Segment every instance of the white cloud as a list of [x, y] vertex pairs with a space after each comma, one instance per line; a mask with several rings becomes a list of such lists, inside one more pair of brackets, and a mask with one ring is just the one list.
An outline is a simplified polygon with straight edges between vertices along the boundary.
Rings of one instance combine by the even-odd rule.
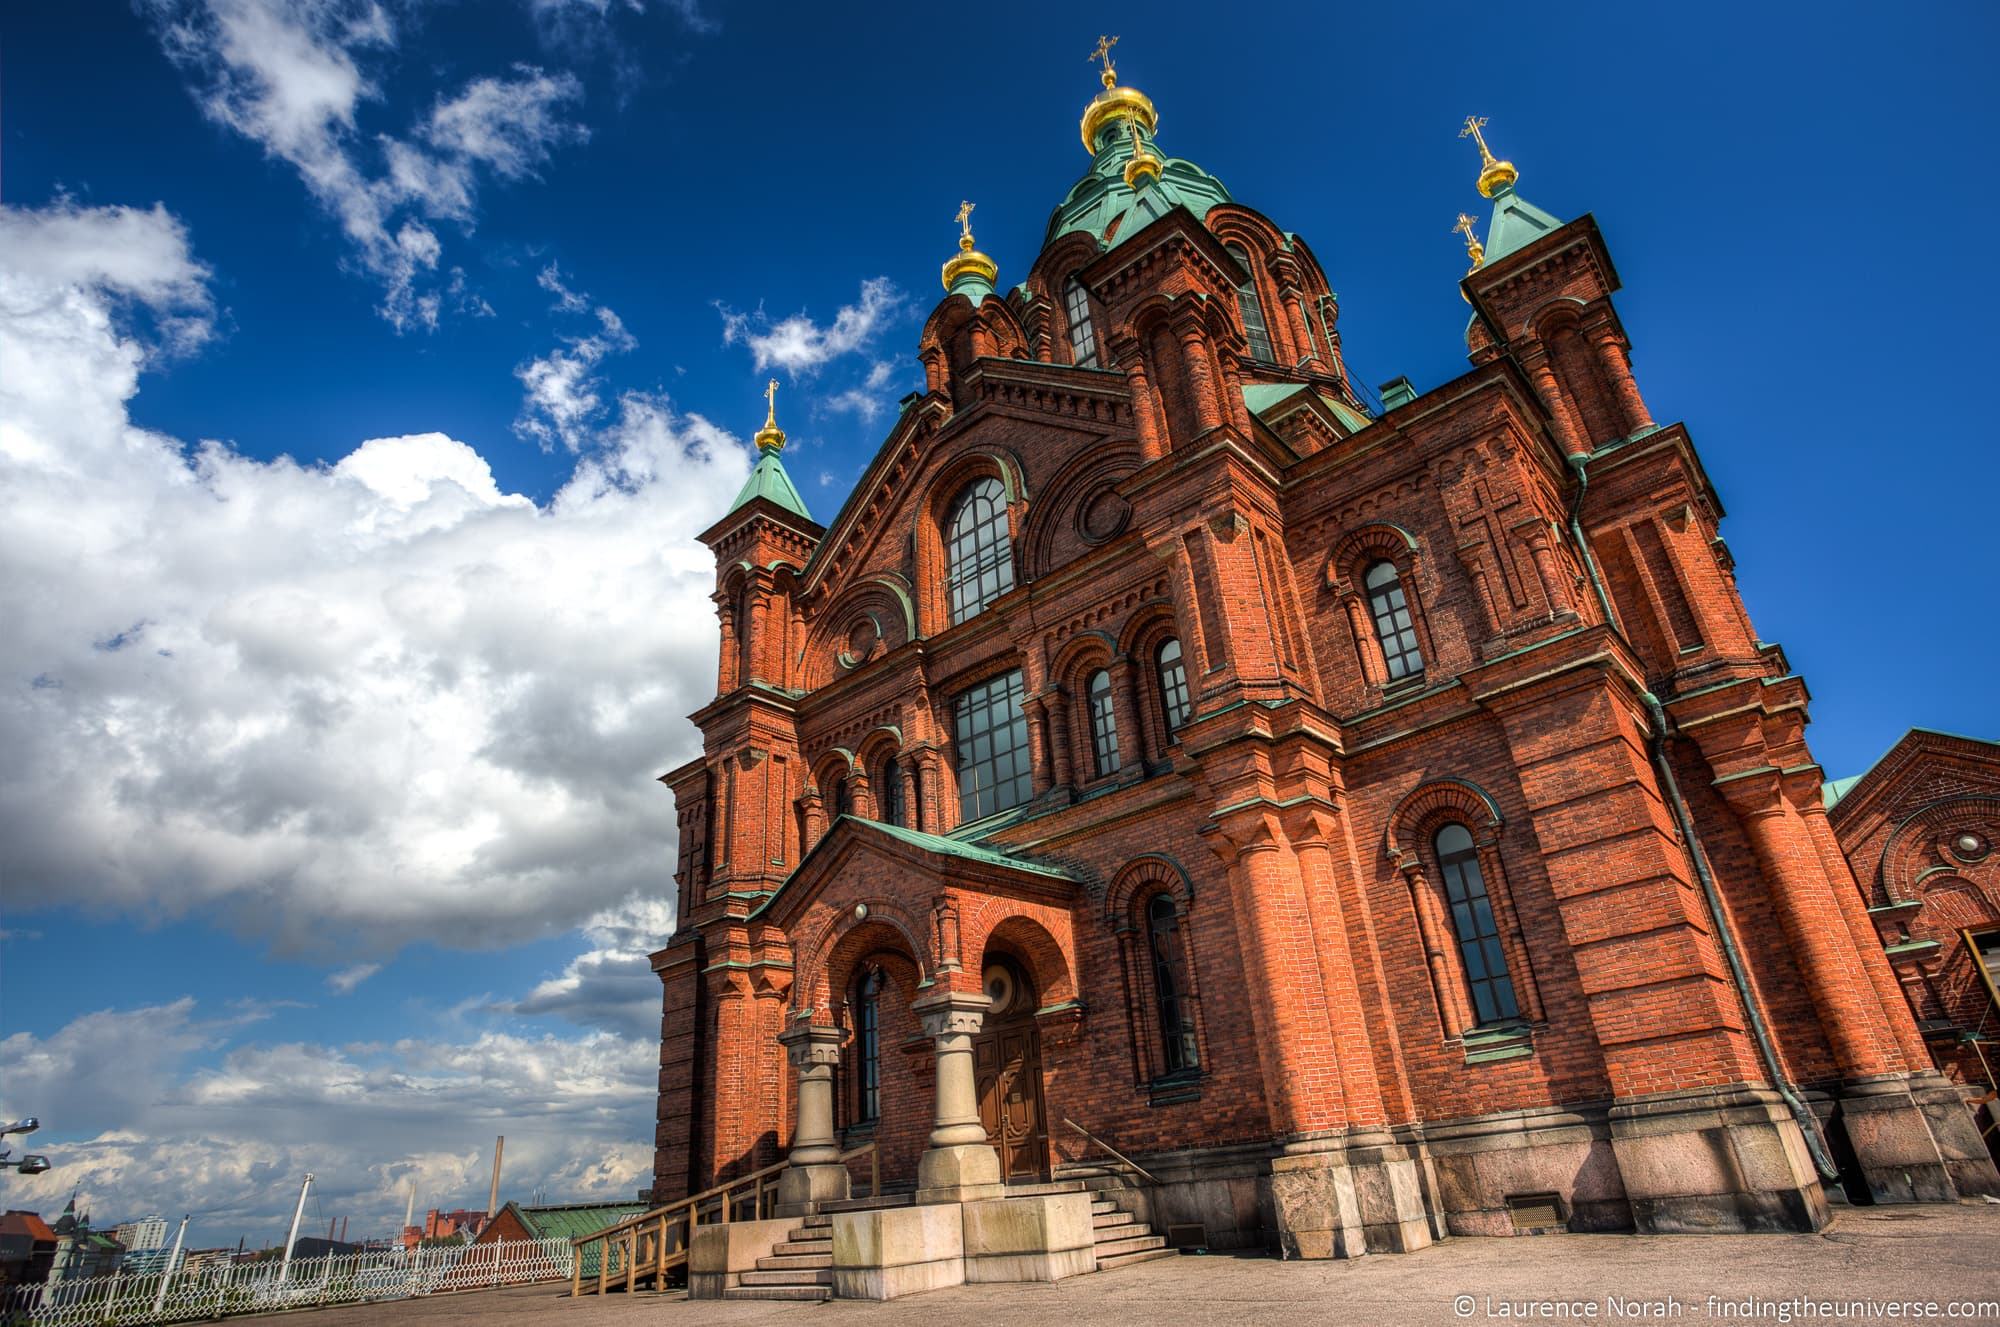
[[656, 1047], [597, 1032], [566, 1038], [487, 1032], [459, 1041], [417, 1037], [384, 1044], [248, 1043], [237, 1040], [249, 1020], [201, 1018], [193, 1001], [84, 1014], [43, 1039], [21, 1032], [0, 1040], [0, 1114], [36, 1114], [78, 1140], [38, 1144], [56, 1165], [44, 1175], [9, 1179], [8, 1203], [53, 1212], [79, 1184], [79, 1205], [103, 1222], [152, 1211], [194, 1211], [194, 1243], [280, 1240], [303, 1171], [316, 1173], [317, 1211], [352, 1217], [354, 1234], [384, 1234], [400, 1225], [409, 1186], [415, 1184], [421, 1209], [479, 1203], [486, 1195], [493, 1135], [506, 1134], [503, 1197], [545, 1186], [555, 1199], [626, 1199], [647, 1179], [652, 1159], [646, 1131], [656, 1085]]
[[[628, 352], [638, 344], [613, 309], [598, 305], [594, 311], [598, 326], [595, 332], [565, 338], [565, 345], [516, 368], [516, 376], [525, 388], [522, 410], [515, 423], [515, 432], [534, 439], [547, 449], [559, 442], [573, 452], [581, 449], [601, 421], [604, 411], [596, 368], [610, 354]], [[567, 287], [553, 263], [539, 274], [537, 284], [557, 297], [552, 311], [578, 315], [590, 307], [588, 296]]]
[[554, 1014], [574, 1023], [622, 1033], [641, 1043], [652, 1043], [659, 1035], [661, 1000], [659, 979], [650, 969], [649, 954], [663, 945], [672, 928], [672, 908], [662, 900], [633, 898], [586, 921], [582, 929], [589, 948], [568, 963], [562, 973], [541, 982], [524, 998], [504, 1008], [520, 1015]]
[[828, 397], [821, 404], [830, 412], [855, 414], [866, 422], [873, 423], [887, 407], [882, 393], [894, 376], [895, 366], [887, 361], [876, 361], [863, 383]]
[[717, 305], [722, 318], [724, 345], [743, 344], [750, 349], [757, 370], [778, 366], [795, 376], [812, 372], [836, 357], [863, 349], [901, 308], [905, 297], [886, 276], [863, 280], [857, 303], [840, 307], [831, 324], [822, 327], [803, 311], [772, 323], [761, 310], [748, 314], [736, 312], [725, 305]]
[[205, 113], [295, 169], [314, 198], [336, 219], [360, 266], [384, 286], [381, 314], [400, 329], [436, 326], [444, 298], [433, 286], [443, 246], [434, 231], [407, 213], [472, 225], [480, 169], [506, 180], [530, 175], [558, 144], [586, 139], [588, 132], [562, 115], [583, 93], [574, 76], [517, 65], [511, 78], [476, 77], [454, 96], [441, 97], [409, 137], [373, 136], [380, 163], [370, 159], [358, 121], [362, 106], [381, 97], [367, 67], [396, 49], [397, 33], [387, 10], [373, 0], [139, 0], [152, 13], [166, 51], [194, 81]]
[[379, 972], [382, 966], [378, 963], [362, 963], [329, 974], [325, 982], [331, 990], [340, 995], [350, 994], [364, 982]]
[[[653, 776], [694, 753], [697, 736], [683, 718], [713, 693], [712, 556], [690, 536], [724, 509], [748, 469], [745, 450], [712, 424], [629, 394], [547, 506], [501, 491], [475, 449], [438, 432], [370, 439], [330, 468], [252, 459], [213, 441], [194, 448], [133, 426], [125, 411], [149, 352], [119, 312], [127, 304], [158, 319], [201, 315], [207, 300], [180, 227], [161, 211], [0, 210], [0, 621], [0, 665], [15, 698], [0, 713], [0, 908], [15, 918], [52, 902], [153, 919], [202, 912], [291, 951], [360, 962], [421, 936], [475, 948], [555, 933], [631, 898], [661, 898], [671, 891], [671, 812]], [[120, 226], [146, 261], [111, 262], [99, 239]]]

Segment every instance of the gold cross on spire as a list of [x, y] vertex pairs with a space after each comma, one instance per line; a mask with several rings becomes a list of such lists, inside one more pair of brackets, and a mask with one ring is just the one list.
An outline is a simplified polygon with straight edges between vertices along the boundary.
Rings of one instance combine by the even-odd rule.
[[760, 450], [774, 453], [785, 447], [786, 435], [778, 426], [775, 419], [775, 396], [779, 385], [777, 379], [773, 378], [768, 381], [766, 392], [767, 402], [767, 418], [763, 427], [753, 437]]
[[975, 204], [969, 201], [962, 201], [955, 218], [961, 226], [961, 241], [971, 241], [972, 235], [969, 224], [971, 215], [975, 209]]
[[1106, 36], [1101, 34], [1096, 47], [1087, 58], [1103, 62], [1102, 80], [1106, 88], [1116, 85], [1116, 72], [1110, 56], [1111, 49], [1121, 40], [1117, 35]]
[[1483, 264], [1484, 250], [1475, 233], [1475, 220], [1469, 214], [1461, 213], [1451, 231], [1464, 236], [1468, 254], [1472, 261], [1472, 271], [1476, 271]]
[[1488, 122], [1487, 117], [1468, 116], [1459, 135], [1460, 138], [1472, 137], [1481, 153], [1483, 162], [1492, 162], [1494, 159], [1483, 137], [1481, 131]]
[[766, 394], [767, 398], [767, 424], [775, 424], [775, 396], [779, 386], [778, 380], [773, 378], [768, 381]]

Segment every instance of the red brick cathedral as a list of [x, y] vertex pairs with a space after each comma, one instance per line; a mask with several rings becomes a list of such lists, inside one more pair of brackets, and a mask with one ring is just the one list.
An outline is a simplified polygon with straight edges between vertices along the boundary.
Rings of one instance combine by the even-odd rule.
[[1420, 395], [1400, 378], [1370, 401], [1343, 361], [1334, 289], [1310, 246], [1159, 145], [1151, 100], [1117, 81], [1109, 58], [1080, 130], [1091, 165], [1053, 212], [1039, 256], [1009, 288], [966, 224], [918, 346], [925, 378], [831, 526], [817, 524], [784, 471], [775, 411], [756, 438], [762, 455], [734, 507], [700, 537], [715, 551], [721, 661], [701, 758], [663, 777], [678, 802], [678, 931], [653, 960], [665, 989], [654, 1196], [664, 1201], [777, 1162], [794, 1211], [849, 1195], [841, 1152], [873, 1142], [885, 1185], [923, 1203], [984, 1198], [1043, 1181], [1117, 1173], [1155, 1226], [1221, 1247], [1270, 1245], [1297, 1257], [1349, 1256], [1524, 1229], [1814, 1230], [1834, 1189], [1857, 1201], [1945, 1200], [2000, 1190], [1971, 1112], [1934, 1065], [1824, 807], [1803, 682], [1749, 621], [1718, 526], [1723, 513], [1684, 424], [1656, 422], [1632, 374], [1609, 249], [1589, 215], [1564, 223], [1528, 202], [1470, 120], [1491, 220], [1471, 247], [1469, 371]]

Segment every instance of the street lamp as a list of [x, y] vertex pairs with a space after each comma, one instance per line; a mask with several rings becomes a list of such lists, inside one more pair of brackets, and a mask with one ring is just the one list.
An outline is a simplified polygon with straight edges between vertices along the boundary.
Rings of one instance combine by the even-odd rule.
[[[45, 1155], [35, 1154], [25, 1154], [18, 1160], [12, 1159], [11, 1148], [0, 1149], [0, 1170], [15, 1169], [26, 1175], [40, 1174], [50, 1169], [50, 1163]], [[38, 1117], [29, 1117], [0, 1127], [0, 1139], [7, 1135], [31, 1133], [40, 1128]]]

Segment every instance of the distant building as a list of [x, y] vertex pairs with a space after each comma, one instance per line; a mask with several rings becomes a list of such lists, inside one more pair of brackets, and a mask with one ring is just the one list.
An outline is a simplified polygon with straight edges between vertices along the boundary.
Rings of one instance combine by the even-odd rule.
[[472, 1242], [481, 1245], [505, 1241], [573, 1239], [590, 1234], [649, 1210], [650, 1204], [644, 1202], [526, 1206], [509, 1201]]
[[212, 1266], [226, 1266], [233, 1260], [237, 1251], [229, 1246], [219, 1248], [190, 1250], [185, 1253], [181, 1261], [181, 1270], [185, 1272], [193, 1272]]
[[58, 1242], [58, 1236], [37, 1213], [20, 1210], [7, 1210], [0, 1218], [0, 1286], [41, 1283], [49, 1278]]
[[117, 1224], [110, 1233], [131, 1253], [164, 1248], [167, 1242], [168, 1223], [164, 1217], [154, 1214], [137, 1220]]
[[125, 1248], [114, 1236], [91, 1229], [88, 1213], [78, 1216], [73, 1197], [52, 1229], [57, 1241], [48, 1280], [61, 1281], [113, 1274], [121, 1268]]
[[412, 1248], [426, 1240], [449, 1239], [455, 1236], [468, 1242], [476, 1238], [488, 1222], [488, 1214], [482, 1211], [463, 1209], [448, 1211], [430, 1209], [425, 1215], [423, 1224], [404, 1227], [400, 1242], [404, 1248]]
[[319, 1236], [306, 1236], [298, 1239], [292, 1247], [293, 1259], [308, 1259], [351, 1254], [359, 1251], [360, 1245]]

